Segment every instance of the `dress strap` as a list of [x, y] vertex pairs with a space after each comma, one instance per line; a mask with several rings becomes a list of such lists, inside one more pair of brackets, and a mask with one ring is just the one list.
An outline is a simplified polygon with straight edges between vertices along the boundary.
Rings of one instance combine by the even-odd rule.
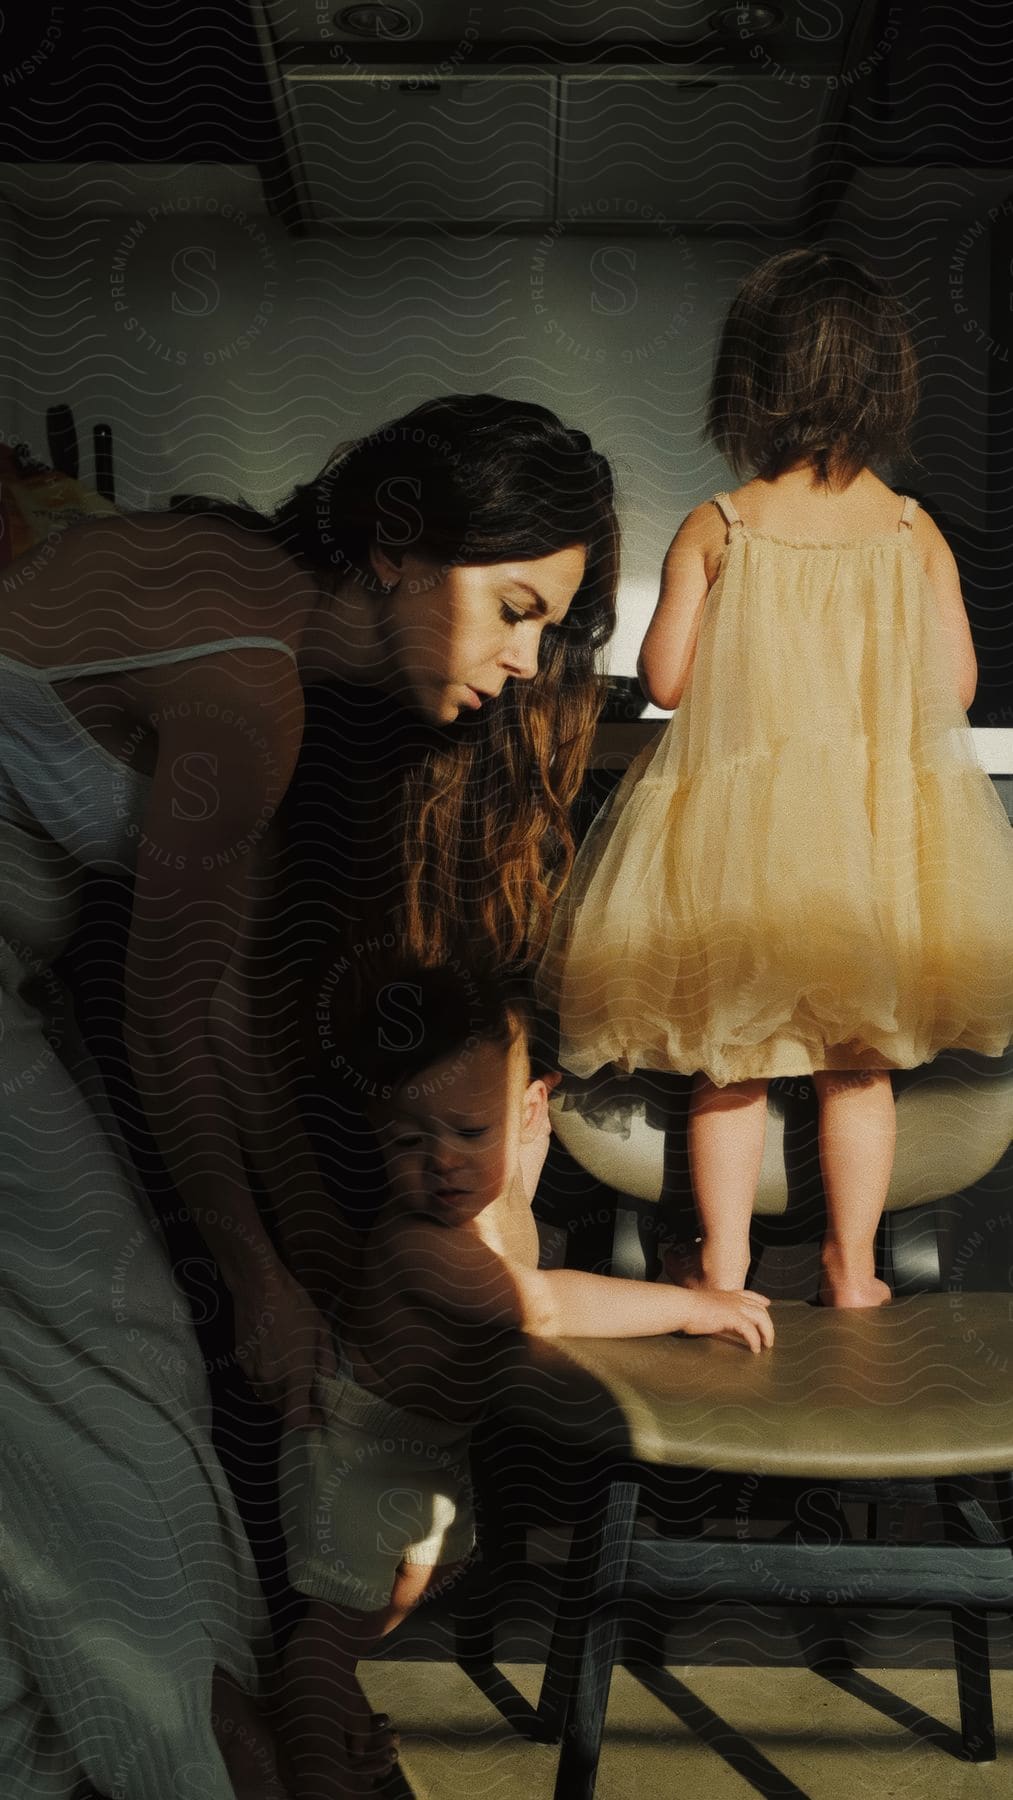
[[[284, 651], [298, 667], [296, 651], [286, 641], [270, 636], [244, 636], [203, 642], [179, 649], [154, 652], [139, 656], [49, 667], [41, 669], [18, 663], [12, 665], [42, 682], [160, 666], [189, 661], [230, 649], [266, 647]], [[0, 655], [0, 661], [8, 665], [13, 660]]]
[[918, 508], [919, 502], [911, 496], [905, 496], [898, 529], [904, 528], [911, 529], [913, 525], [914, 515]]
[[724, 492], [719, 492], [712, 497], [714, 503], [718, 508], [731, 532], [744, 529], [744, 523], [728, 494]]

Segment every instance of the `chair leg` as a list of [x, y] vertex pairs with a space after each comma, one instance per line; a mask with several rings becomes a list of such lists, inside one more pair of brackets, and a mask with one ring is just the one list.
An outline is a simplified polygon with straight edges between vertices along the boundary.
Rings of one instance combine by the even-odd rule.
[[[950, 1611], [959, 1704], [961, 1737], [967, 1759], [977, 1763], [995, 1760], [996, 1754], [987, 1614], [955, 1605]], [[940, 1481], [936, 1485], [945, 1536], [952, 1543], [966, 1542], [974, 1536], [960, 1510], [961, 1492], [953, 1483]]]
[[460, 1667], [474, 1679], [479, 1680], [494, 1669], [498, 1605], [505, 1581], [512, 1572], [517, 1561], [515, 1538], [508, 1509], [504, 1506], [494, 1464], [490, 1465], [487, 1448], [480, 1446], [474, 1462], [482, 1501], [479, 1517], [479, 1557], [463, 1581], [452, 1610], [456, 1657]]
[[586, 1622], [575, 1673], [554, 1792], [554, 1800], [593, 1800], [612, 1672], [621, 1627], [620, 1606], [624, 1592], [640, 1487], [634, 1482], [613, 1482], [601, 1521], [584, 1616]]
[[[816, 1623], [805, 1616], [799, 1629], [800, 1649], [805, 1662], [816, 1673], [831, 1678], [854, 1669], [854, 1659], [845, 1636], [846, 1620], [842, 1624], [836, 1611], [830, 1623]], [[796, 1512], [790, 1534], [796, 1543], [804, 1541], [798, 1527], [815, 1524], [820, 1531], [825, 1531], [829, 1522], [822, 1507], [815, 1513], [800, 1510], [809, 1499], [809, 1490], [804, 1490], [796, 1502]], [[815, 1489], [815, 1499], [832, 1499], [839, 1542], [851, 1541], [852, 1533], [839, 1490]]]
[[1009, 1549], [1013, 1552], [1013, 1472], [1003, 1471], [995, 1474], [993, 1478], [1001, 1524], [1002, 1535]]
[[486, 1564], [479, 1562], [463, 1584], [452, 1613], [456, 1660], [465, 1673], [476, 1678], [492, 1670], [495, 1664], [495, 1588]]
[[592, 1568], [600, 1540], [601, 1520], [596, 1506], [590, 1499], [573, 1527], [571, 1543], [561, 1580], [556, 1611], [537, 1708], [543, 1742], [557, 1742], [561, 1739], [576, 1683], [583, 1631], [589, 1611]]
[[939, 1235], [934, 1212], [924, 1206], [906, 1211], [884, 1212], [877, 1235], [876, 1255], [877, 1275], [886, 1280], [897, 1298], [914, 1292], [937, 1292], [944, 1284], [939, 1247]]
[[996, 1760], [996, 1750], [991, 1685], [987, 1614], [952, 1608], [951, 1617], [959, 1700], [961, 1736], [967, 1760], [978, 1763]]

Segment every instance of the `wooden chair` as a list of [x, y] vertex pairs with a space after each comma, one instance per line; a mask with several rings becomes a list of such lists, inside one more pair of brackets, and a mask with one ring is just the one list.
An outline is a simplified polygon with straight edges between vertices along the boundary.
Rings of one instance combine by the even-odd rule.
[[[591, 1800], [621, 1623], [640, 1605], [658, 1622], [664, 1605], [736, 1601], [841, 1608], [947, 1608], [951, 1616], [961, 1724], [960, 1754], [979, 1762], [995, 1757], [987, 1630], [988, 1611], [1013, 1609], [1013, 1302], [1007, 1292], [943, 1291], [932, 1204], [979, 1181], [1002, 1157], [1013, 1134], [1013, 1064], [953, 1054], [898, 1079], [898, 1155], [880, 1247], [881, 1269], [899, 1297], [882, 1310], [836, 1313], [796, 1299], [775, 1303], [776, 1349], [758, 1358], [731, 1344], [705, 1339], [527, 1341], [503, 1404], [505, 1417], [540, 1447], [531, 1455], [542, 1482], [574, 1501], [576, 1468], [583, 1469], [573, 1537], [539, 1709], [541, 1733], [562, 1741], [556, 1800]], [[553, 1107], [554, 1124], [570, 1155], [616, 1196], [615, 1273], [644, 1276], [657, 1261], [657, 1202], [684, 1178], [686, 1082], [638, 1075], [625, 1088], [569, 1081]], [[797, 1082], [771, 1091], [768, 1140], [757, 1210], [756, 1241], [816, 1236], [820, 1223], [815, 1101]], [[816, 1485], [837, 1498], [839, 1531], [809, 1541], [795, 1521], [786, 1540], [755, 1539], [751, 1527], [766, 1494], [777, 1504]], [[887, 1502], [934, 1506], [941, 1513], [944, 1544], [901, 1541], [878, 1530]], [[724, 1540], [702, 1534], [703, 1501], [719, 1492], [749, 1496], [747, 1528]], [[812, 1661], [822, 1671], [847, 1669], [847, 1652], [823, 1628]], [[854, 1539], [847, 1524], [849, 1502], [868, 1507], [870, 1537]], [[661, 1528], [651, 1538], [634, 1532], [643, 1497]], [[617, 1109], [631, 1115], [628, 1138], [601, 1127]], [[982, 1503], [984, 1477], [993, 1485], [999, 1525]]]

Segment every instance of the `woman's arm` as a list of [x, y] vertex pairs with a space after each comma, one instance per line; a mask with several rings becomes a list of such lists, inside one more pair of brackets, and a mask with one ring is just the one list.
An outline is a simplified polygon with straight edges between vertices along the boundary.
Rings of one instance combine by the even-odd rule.
[[694, 509], [681, 526], [665, 558], [658, 601], [639, 654], [637, 672], [645, 695], [653, 704], [670, 711], [679, 705], [692, 669], [704, 604], [710, 586], [705, 557], [713, 526], [713, 509], [707, 505]]
[[298, 1089], [303, 1071], [301, 986], [276, 952], [276, 936], [283, 893], [282, 833], [273, 824], [254, 855], [250, 898], [244, 922], [211, 1001], [211, 1039], [246, 1164], [255, 1174], [271, 1213], [287, 1267], [326, 1315], [338, 1311], [354, 1245], [327, 1200], [317, 1158], [304, 1124]]
[[214, 1256], [236, 1304], [237, 1355], [267, 1398], [284, 1406], [292, 1424], [308, 1423], [307, 1399], [314, 1366], [329, 1364], [330, 1344], [323, 1319], [276, 1255], [256, 1207], [212, 1039], [211, 1002], [236, 943], [248, 904], [250, 852], [289, 783], [301, 735], [301, 692], [290, 664], [259, 667], [255, 692], [247, 669], [232, 669], [229, 658], [208, 658], [188, 680], [185, 706], [176, 692], [154, 715], [158, 721], [158, 760], [139, 844], [125, 976], [125, 1043], [145, 1114], [175, 1187]]

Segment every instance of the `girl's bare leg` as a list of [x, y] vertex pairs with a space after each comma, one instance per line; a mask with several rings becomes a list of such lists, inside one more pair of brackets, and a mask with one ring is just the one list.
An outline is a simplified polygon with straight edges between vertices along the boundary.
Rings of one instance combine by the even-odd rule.
[[[681, 1284], [728, 1291], [744, 1289], [749, 1263], [749, 1233], [765, 1139], [767, 1080], [757, 1079], [716, 1087], [706, 1076], [699, 1074], [694, 1079], [688, 1126], [690, 1169], [701, 1234], [699, 1273], [685, 1272]], [[670, 1278], [679, 1280], [675, 1270], [669, 1267]]]
[[273, 1732], [258, 1712], [256, 1703], [226, 1670], [219, 1666], [214, 1671], [212, 1694], [212, 1720], [221, 1753], [238, 1800], [291, 1800], [278, 1772]]
[[397, 1758], [393, 1738], [373, 1715], [356, 1676], [356, 1664], [379, 1637], [384, 1612], [364, 1613], [314, 1600], [290, 1637], [280, 1659], [271, 1705], [279, 1736], [283, 1772], [294, 1800], [348, 1800], [371, 1793], [374, 1776], [384, 1774]]
[[400, 1565], [388, 1607], [369, 1614], [315, 1600], [289, 1639], [279, 1663], [273, 1706], [282, 1747], [283, 1771], [294, 1800], [358, 1800], [375, 1792], [375, 1779], [387, 1773], [397, 1760], [397, 1738], [384, 1715], [374, 1715], [357, 1677], [357, 1663], [384, 1636], [400, 1624], [420, 1601], [442, 1587], [460, 1565]]
[[839, 1072], [823, 1071], [813, 1074], [820, 1105], [819, 1143], [828, 1222], [821, 1252], [822, 1272], [820, 1297], [824, 1305], [853, 1308], [882, 1305], [892, 1299], [888, 1285], [875, 1277], [875, 1236], [887, 1194], [896, 1148], [896, 1111], [889, 1073], [884, 1071]]

